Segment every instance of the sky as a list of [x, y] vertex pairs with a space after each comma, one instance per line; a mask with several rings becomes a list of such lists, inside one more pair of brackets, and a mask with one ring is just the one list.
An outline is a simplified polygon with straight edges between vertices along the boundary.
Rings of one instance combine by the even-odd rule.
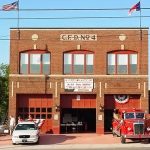
[[[139, 0], [19, 0], [19, 21], [18, 18], [18, 11], [3, 11], [2, 8], [3, 5], [11, 3], [16, 0], [0, 0], [0, 63], [9, 64], [9, 55], [10, 43], [9, 39], [10, 33], [10, 28], [15, 27], [38, 27], [43, 28], [64, 27], [68, 28], [73, 27], [81, 28], [79, 27], [99, 27], [97, 28], [106, 27], [140, 27], [140, 12], [138, 11], [134, 12], [130, 17], [128, 14], [128, 10], [135, 4], [139, 2]], [[141, 17], [141, 27], [150, 27], [150, 17]], [[141, 0], [141, 8], [150, 8], [150, 0]], [[141, 9], [141, 16], [150, 16], [150, 9]], [[104, 10], [59, 10], [61, 9], [106, 9]], [[50, 19], [28, 19], [31, 18], [46, 18], [46, 17]], [[108, 18], [91, 18], [93, 17], [110, 17]], [[77, 17], [92, 17], [90, 18], [75, 18]], [[112, 17], [126, 17], [124, 18], [110, 18]], [[107, 9], [118, 9], [116, 10], [105, 10]], [[54, 10], [44, 10], [46, 9], [56, 9]], [[43, 10], [37, 10], [41, 8]], [[29, 9], [31, 10], [24, 10]]]

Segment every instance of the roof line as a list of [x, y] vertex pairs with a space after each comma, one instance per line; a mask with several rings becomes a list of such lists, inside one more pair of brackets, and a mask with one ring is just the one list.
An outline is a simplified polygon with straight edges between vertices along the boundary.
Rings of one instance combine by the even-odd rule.
[[37, 28], [31, 27], [32, 28], [29, 27], [25, 28], [27, 27], [23, 28], [25, 27], [21, 27], [17, 28], [10, 28], [10, 30], [119, 30], [117, 29], [122, 30], [126, 30], [124, 29], [129, 30], [136, 30], [143, 29], [141, 30], [146, 29], [147, 29], [148, 31], [149, 27], [140, 27], [142, 28], [138, 27], [118, 27], [108, 28], [104, 27], [106, 28], [101, 27], [103, 28], [93, 27], [61, 27], [47, 28], [39, 28], [35, 27]]

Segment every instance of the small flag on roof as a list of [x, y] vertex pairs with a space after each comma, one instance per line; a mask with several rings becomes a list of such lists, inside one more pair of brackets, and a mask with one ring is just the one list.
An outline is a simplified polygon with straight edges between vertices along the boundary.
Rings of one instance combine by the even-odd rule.
[[18, 8], [18, 1], [15, 1], [15, 2], [8, 4], [6, 4], [2, 6], [2, 10], [7, 11], [13, 10], [17, 10]]
[[130, 16], [132, 12], [136, 11], [140, 11], [141, 7], [140, 9], [140, 0], [139, 2], [131, 7], [128, 13]]

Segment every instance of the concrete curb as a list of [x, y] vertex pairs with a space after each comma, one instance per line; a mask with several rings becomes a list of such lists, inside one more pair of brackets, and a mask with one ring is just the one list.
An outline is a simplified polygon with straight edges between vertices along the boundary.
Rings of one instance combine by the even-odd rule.
[[10, 145], [0, 146], [0, 149], [5, 149], [9, 150], [14, 149], [12, 150], [28, 149], [32, 146], [32, 150], [36, 150], [47, 149], [53, 150], [53, 149], [57, 150], [72, 149], [72, 150], [75, 149], [91, 149], [89, 150], [94, 149], [98, 149], [103, 148], [107, 149], [124, 148], [143, 148], [145, 147], [150, 148], [150, 144], [146, 144], [136, 143], [132, 144], [134, 143], [130, 144], [61, 144], [57, 145], [59, 144], [49, 145]]

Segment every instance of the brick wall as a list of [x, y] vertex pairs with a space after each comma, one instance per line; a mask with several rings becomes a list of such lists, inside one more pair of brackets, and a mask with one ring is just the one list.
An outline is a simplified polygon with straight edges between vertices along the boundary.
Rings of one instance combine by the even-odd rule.
[[[139, 55], [139, 74], [143, 75], [147, 75], [148, 73], [148, 33], [147, 29], [142, 31], [143, 37], [141, 42], [140, 37], [140, 35], [139, 30], [126, 30], [128, 29], [120, 30], [119, 29], [113, 30], [78, 30], [43, 30], [35, 30], [29, 29], [31, 30], [22, 30], [24, 29], [20, 30], [20, 40], [18, 40], [18, 34], [17, 30], [11, 30], [10, 35], [11, 33], [11, 39], [10, 56], [10, 65], [11, 63], [10, 70], [11, 74], [18, 74], [19, 68], [18, 70], [19, 64], [19, 52], [27, 50], [33, 49], [35, 43], [38, 49], [44, 50], [46, 47], [51, 53], [51, 74], [62, 74], [63, 64], [62, 66], [63, 58], [63, 52], [70, 50], [75, 50], [77, 49], [77, 45], [81, 45], [81, 49], [86, 50], [90, 50], [95, 53], [94, 64], [95, 68], [94, 69], [94, 74], [106, 75], [106, 65], [107, 61], [106, 60], [106, 56], [107, 52], [114, 50], [119, 50], [121, 49], [121, 45], [124, 45], [125, 49], [128, 50], [135, 50]], [[97, 34], [97, 41], [60, 41], [60, 35], [65, 33], [66, 34]], [[121, 41], [119, 40], [119, 36], [120, 34], [124, 34], [126, 35], [126, 39], [125, 41]], [[34, 42], [31, 38], [33, 34], [37, 34], [38, 36], [38, 40]]]
[[[52, 94], [54, 99], [55, 103], [60, 104], [60, 94], [75, 94], [73, 93], [65, 92], [64, 87], [64, 78], [93, 78], [95, 86], [93, 90], [90, 94], [96, 94], [96, 100], [97, 116], [100, 115], [104, 116], [103, 112], [98, 111], [100, 104], [104, 105], [104, 94], [137, 94], [141, 95], [140, 99], [141, 103], [141, 108], [147, 110], [149, 109], [148, 98], [148, 34], [148, 30], [144, 29], [140, 33], [140, 30], [134, 29], [72, 29], [20, 29], [20, 39], [18, 39], [18, 31], [15, 29], [11, 29], [10, 33], [11, 37], [10, 46], [10, 69], [9, 92], [9, 113], [16, 115], [16, 94]], [[34, 49], [35, 45], [37, 49], [43, 50], [47, 49], [51, 54], [51, 74], [47, 76], [43, 75], [19, 75], [19, 53], [23, 51], [28, 50]], [[76, 49], [79, 44], [82, 50], [89, 50], [94, 52], [94, 74], [86, 76], [87, 75], [63, 75], [63, 52]], [[107, 75], [107, 52], [114, 50], [120, 50], [123, 44], [125, 50], [135, 50], [138, 54], [138, 75]], [[97, 41], [60, 41], [60, 34], [97, 34]], [[97, 133], [103, 133], [103, 121], [97, 120]], [[56, 131], [59, 131], [59, 121], [54, 120], [53, 124]], [[126, 41], [120, 41], [119, 39], [120, 34], [126, 34]], [[38, 34], [38, 40], [34, 41], [31, 38], [33, 34]], [[87, 94], [82, 92], [78, 92], [78, 94]], [[142, 33], [142, 41], [140, 34]], [[52, 110], [56, 113], [54, 109]]]

